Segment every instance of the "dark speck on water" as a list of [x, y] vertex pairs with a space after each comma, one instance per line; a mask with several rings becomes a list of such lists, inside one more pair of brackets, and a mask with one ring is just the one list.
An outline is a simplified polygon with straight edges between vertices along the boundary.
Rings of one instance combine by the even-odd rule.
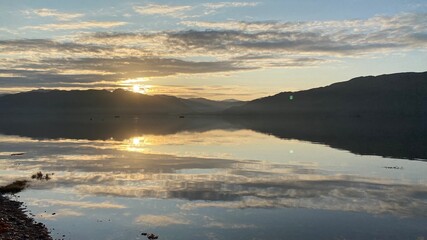
[[41, 172], [37, 172], [37, 173], [32, 175], [31, 178], [34, 179], [41, 180], [45, 180], [47, 181], [51, 179], [51, 177], [49, 176], [54, 175], [54, 173], [48, 174], [49, 173], [45, 174], [44, 174]]
[[403, 170], [403, 167], [395, 166], [386, 166], [383, 168], [388, 169]]
[[13, 153], [9, 156], [21, 156], [25, 154], [26, 153]]
[[144, 236], [148, 237], [146, 238], [150, 240], [154, 239], [158, 239], [159, 237], [160, 236], [153, 234], [155, 233], [148, 233], [144, 232], [140, 234], [143, 236]]

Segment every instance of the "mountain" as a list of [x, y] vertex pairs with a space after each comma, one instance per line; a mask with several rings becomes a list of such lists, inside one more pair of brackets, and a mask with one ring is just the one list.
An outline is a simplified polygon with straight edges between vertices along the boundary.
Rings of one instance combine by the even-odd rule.
[[31, 114], [35, 113], [48, 114], [74, 113], [83, 114], [162, 114], [182, 114], [203, 112], [203, 113], [220, 111], [232, 106], [237, 106], [239, 102], [233, 102], [233, 103], [203, 99], [183, 99], [171, 96], [161, 95], [150, 96], [118, 89], [113, 91], [101, 90], [74, 90], [70, 91], [56, 90], [38, 90], [6, 95], [0, 97], [0, 104], [1, 114], [11, 114], [15, 113], [26, 114]]
[[119, 89], [114, 91], [100, 90], [74, 90], [70, 91], [56, 90], [40, 90], [0, 96], [0, 114], [9, 114], [18, 113], [31, 114], [35, 113], [44, 114], [80, 113], [89, 114], [192, 114], [222, 113], [226, 115], [245, 115], [249, 114], [258, 115], [270, 114], [292, 116], [350, 116], [354, 117], [386, 115], [401, 116], [427, 116], [427, 72], [421, 73], [404, 73], [376, 76], [360, 77], [344, 82], [337, 83], [324, 87], [295, 92], [283, 92], [276, 95], [258, 99], [248, 102], [242, 102], [234, 100], [216, 101], [200, 98], [183, 99], [171, 96], [161, 95], [151, 96], [127, 91]]
[[270, 114], [291, 115], [295, 116], [302, 115], [314, 115], [318, 116], [331, 115], [356, 116], [377, 115], [407, 115], [416, 116], [420, 115], [427, 116], [427, 72], [421, 73], [401, 73], [377, 76], [360, 77], [349, 80], [350, 81], [336, 83], [325, 87], [316, 88], [308, 90], [295, 92], [283, 92], [276, 95], [258, 99], [248, 102], [241, 106], [233, 107], [228, 109], [223, 113], [230, 114]]
[[215, 101], [203, 98], [191, 98], [189, 99], [185, 99], [185, 104], [193, 110], [200, 113], [209, 113], [220, 112], [226, 109], [243, 105], [245, 102], [240, 101], [232, 99], [220, 101]]

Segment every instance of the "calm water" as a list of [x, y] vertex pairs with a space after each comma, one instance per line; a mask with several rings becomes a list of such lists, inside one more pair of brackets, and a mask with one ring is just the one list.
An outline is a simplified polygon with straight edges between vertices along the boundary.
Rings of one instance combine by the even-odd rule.
[[[167, 118], [155, 119], [99, 117], [90, 121], [86, 119], [61, 121], [57, 119], [2, 122], [0, 128], [0, 185], [19, 179], [29, 179], [34, 172], [55, 173], [49, 181], [32, 181], [30, 188], [19, 194], [37, 220], [45, 223], [52, 232], [52, 236], [68, 239], [146, 239], [141, 232], [157, 233], [161, 239], [403, 239], [427, 240], [427, 162], [423, 161], [425, 136], [411, 129], [401, 130], [391, 128], [391, 132], [397, 132], [396, 137], [383, 129], [384, 135], [363, 135], [365, 140], [344, 131], [333, 132], [329, 135], [316, 128], [298, 133], [272, 128], [268, 131], [261, 130], [271, 125], [251, 125], [243, 122], [193, 118], [187, 119]], [[404, 141], [399, 137], [413, 135], [413, 140]], [[311, 136], [307, 132], [318, 132], [318, 138]], [[26, 153], [21, 156], [10, 156], [18, 152]], [[341, 146], [335, 144], [348, 141]]]

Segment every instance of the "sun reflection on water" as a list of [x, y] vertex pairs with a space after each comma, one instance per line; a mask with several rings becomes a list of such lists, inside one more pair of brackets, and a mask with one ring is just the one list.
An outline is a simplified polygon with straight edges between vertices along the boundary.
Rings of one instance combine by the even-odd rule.
[[124, 141], [125, 149], [126, 151], [133, 152], [145, 152], [146, 149], [145, 148], [147, 144], [147, 142], [146, 138], [142, 136], [137, 136], [139, 137], [133, 137], [129, 139]]

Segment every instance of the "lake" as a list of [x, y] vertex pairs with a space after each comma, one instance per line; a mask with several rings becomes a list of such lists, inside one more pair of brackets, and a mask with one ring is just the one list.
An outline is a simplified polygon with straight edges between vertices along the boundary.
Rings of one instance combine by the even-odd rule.
[[254, 118], [238, 119], [225, 119], [220, 117], [172, 116], [146, 118], [131, 116], [84, 116], [56, 117], [1, 118], [0, 123], [0, 185], [19, 179], [30, 179], [35, 172], [52, 173], [50, 180], [32, 180], [29, 188], [17, 195], [16, 199], [23, 202], [36, 220], [45, 223], [52, 233], [52, 238], [77, 239], [147, 239], [143, 232], [155, 233], [162, 239], [391, 239], [427, 239], [427, 138], [425, 121], [400, 119], [374, 122], [370, 119], [341, 120], [301, 120], [277, 119], [266, 121]]

